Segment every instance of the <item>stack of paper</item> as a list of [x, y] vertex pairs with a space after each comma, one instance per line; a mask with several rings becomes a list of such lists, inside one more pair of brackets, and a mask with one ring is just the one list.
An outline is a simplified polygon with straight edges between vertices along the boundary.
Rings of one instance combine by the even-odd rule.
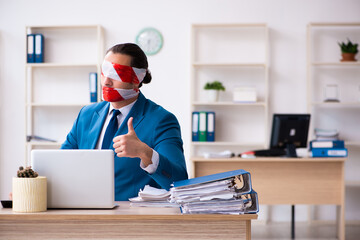
[[178, 203], [170, 202], [170, 191], [168, 191], [164, 189], [159, 189], [146, 185], [143, 190], [140, 190], [137, 197], [131, 198], [128, 200], [131, 202], [131, 206], [138, 207], [179, 207]]
[[241, 169], [233, 171], [215, 174], [181, 181], [175, 182], [170, 190], [171, 194], [171, 201], [180, 205], [183, 213], [208, 213], [231, 214], [258, 213], [258, 201], [256, 192], [252, 189], [250, 173]]
[[196, 202], [186, 203], [182, 205], [182, 212], [188, 214], [209, 214], [213, 213], [220, 214], [243, 214], [246, 212], [246, 208], [250, 206], [251, 204], [251, 200], [247, 199], [233, 199], [223, 200], [217, 199], [219, 200], [213, 200]]
[[335, 129], [325, 129], [315, 128], [314, 131], [316, 139], [317, 140], [338, 140], [339, 135], [339, 131]]

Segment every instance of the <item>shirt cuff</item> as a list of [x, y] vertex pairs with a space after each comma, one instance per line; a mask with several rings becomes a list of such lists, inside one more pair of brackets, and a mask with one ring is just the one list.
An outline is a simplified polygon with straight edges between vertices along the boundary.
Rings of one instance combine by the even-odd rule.
[[140, 162], [140, 167], [144, 170], [148, 172], [149, 174], [153, 174], [157, 170], [159, 163], [159, 154], [154, 150], [153, 149], [152, 160], [151, 158], [152, 164], [149, 164], [146, 168], [144, 165], [142, 162], [141, 160]]

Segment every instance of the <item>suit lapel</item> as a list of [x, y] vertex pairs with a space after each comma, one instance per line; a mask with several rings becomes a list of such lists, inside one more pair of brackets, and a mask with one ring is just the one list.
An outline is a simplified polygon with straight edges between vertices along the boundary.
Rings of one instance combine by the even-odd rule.
[[103, 108], [102, 108], [98, 111], [94, 112], [94, 114], [91, 121], [90, 127], [89, 136], [95, 136], [94, 138], [90, 137], [87, 139], [92, 139], [93, 141], [89, 143], [90, 145], [90, 149], [95, 149], [97, 143], [103, 126], [105, 120], [108, 113], [110, 104], [108, 103], [106, 104], [105, 104]]
[[117, 136], [120, 135], [127, 134], [128, 132], [128, 128], [127, 123], [129, 118], [132, 117], [133, 117], [133, 126], [136, 131], [136, 129], [137, 125], [143, 120], [144, 116], [144, 112], [146, 99], [142, 93], [140, 91], [137, 101], [132, 108], [129, 113], [124, 120], [121, 125], [116, 134]]

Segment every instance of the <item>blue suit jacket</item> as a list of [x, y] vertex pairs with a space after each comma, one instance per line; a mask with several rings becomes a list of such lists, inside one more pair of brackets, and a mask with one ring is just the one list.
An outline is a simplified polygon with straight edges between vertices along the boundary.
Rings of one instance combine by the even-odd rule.
[[[122, 201], [127, 200], [138, 195], [139, 190], [144, 188], [146, 184], [160, 188], [169, 189], [171, 183], [188, 178], [186, 168], [183, 152], [182, 142], [179, 124], [175, 116], [160, 106], [147, 99], [140, 93], [138, 99], [116, 133], [116, 135], [122, 135], [128, 133], [127, 121], [129, 117], [133, 117], [133, 125], [138, 138], [159, 153], [159, 164], [155, 173], [151, 174], [140, 168], [140, 158], [118, 158], [114, 151], [115, 183], [115, 201]], [[86, 106], [82, 108], [66, 140], [61, 147], [63, 149], [93, 149], [95, 148], [108, 112], [110, 103], [106, 101]]]

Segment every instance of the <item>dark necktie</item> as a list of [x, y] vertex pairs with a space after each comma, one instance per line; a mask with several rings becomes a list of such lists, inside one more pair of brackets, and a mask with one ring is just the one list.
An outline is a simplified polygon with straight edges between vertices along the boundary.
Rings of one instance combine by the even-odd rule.
[[117, 115], [121, 114], [120, 113], [120, 111], [115, 109], [114, 108], [112, 117], [108, 125], [103, 139], [102, 146], [101, 148], [104, 149], [110, 149], [112, 145], [111, 144], [114, 137], [118, 129], [118, 124]]

